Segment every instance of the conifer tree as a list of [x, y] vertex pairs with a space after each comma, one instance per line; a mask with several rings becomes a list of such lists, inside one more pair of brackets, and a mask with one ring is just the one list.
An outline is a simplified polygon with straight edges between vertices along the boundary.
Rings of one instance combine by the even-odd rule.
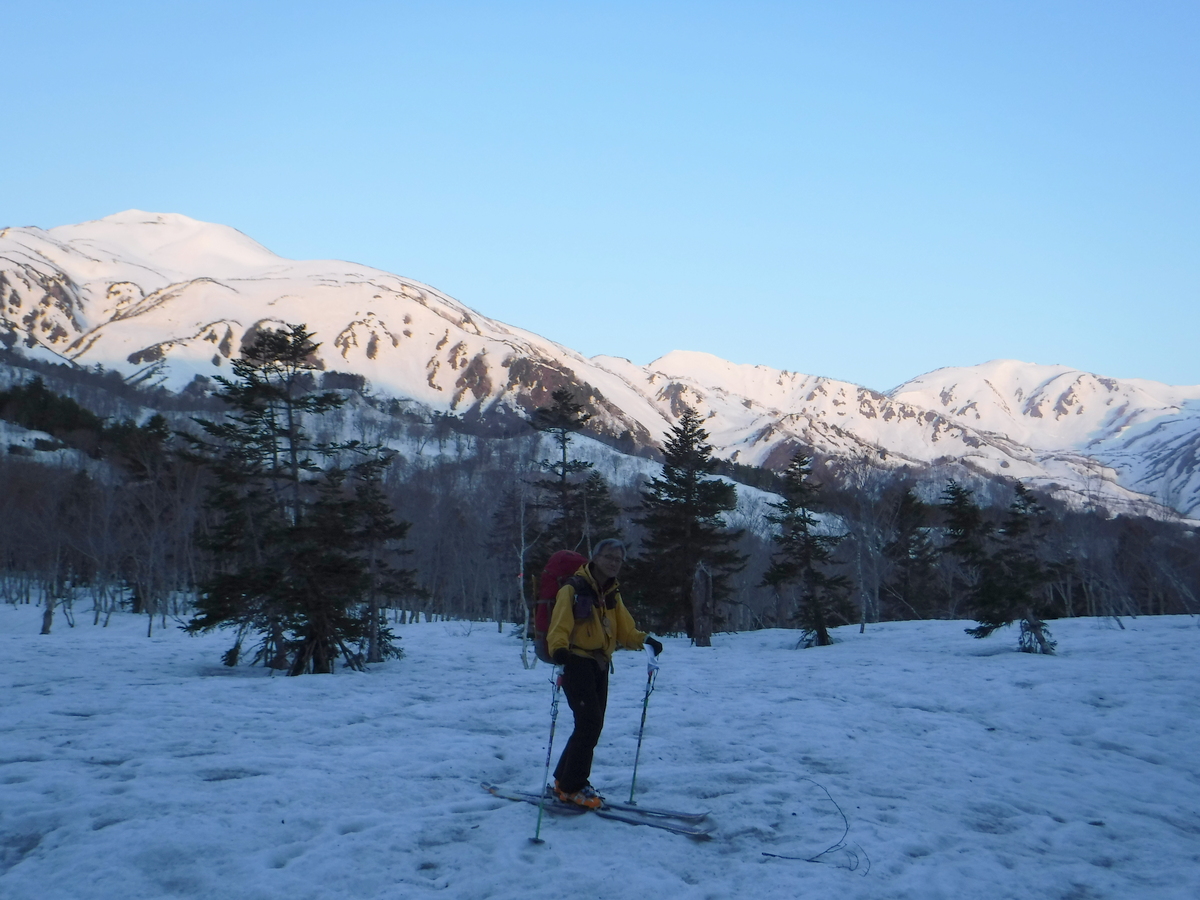
[[551, 475], [541, 484], [554, 499], [546, 505], [552, 510], [549, 530], [553, 538], [547, 544], [551, 551], [558, 549], [586, 550], [583, 486], [572, 480], [572, 476], [592, 468], [592, 463], [570, 458], [569, 451], [571, 436], [581, 430], [591, 416], [583, 411], [583, 405], [576, 402], [571, 391], [565, 387], [552, 392], [553, 404], [535, 409], [531, 421], [533, 427], [552, 436], [559, 449], [559, 458], [555, 460], [543, 460], [538, 464]]
[[884, 545], [883, 554], [891, 567], [883, 586], [883, 592], [900, 611], [889, 618], [905, 618], [911, 615], [919, 618], [931, 608], [935, 591], [934, 576], [937, 563], [937, 552], [928, 533], [930, 523], [927, 507], [909, 487], [897, 500], [893, 537]]
[[600, 539], [614, 537], [620, 539], [622, 536], [618, 521], [621, 509], [613, 500], [608, 484], [601, 474], [593, 471], [588, 477], [581, 487], [583, 510], [585, 555], [590, 556], [593, 543]]
[[1057, 643], [1051, 639], [1039, 608], [1045, 602], [1039, 595], [1054, 576], [1039, 558], [1039, 545], [1045, 538], [1047, 511], [1023, 484], [1017, 483], [1014, 497], [1002, 525], [994, 534], [994, 549], [985, 561], [974, 599], [973, 614], [979, 625], [966, 632], [977, 638], [987, 637], [997, 629], [1020, 621], [1019, 648], [1024, 652], [1052, 654]]
[[33, 430], [43, 431], [69, 444], [94, 455], [104, 426], [103, 420], [71, 398], [59, 395], [47, 388], [39, 375], [26, 384], [19, 384], [0, 392], [0, 418]]
[[389, 454], [366, 459], [355, 468], [353, 488], [356, 500], [354, 528], [359, 550], [366, 568], [366, 602], [362, 610], [366, 663], [378, 663], [389, 657], [398, 658], [402, 655], [396, 643], [397, 639], [387, 624], [383, 602], [387, 598], [424, 596], [425, 592], [417, 586], [413, 569], [398, 567], [399, 558], [410, 555], [411, 551], [397, 547], [409, 531], [410, 523], [396, 520], [392, 506], [383, 489], [383, 474], [395, 457]]
[[970, 491], [951, 480], [944, 492], [941, 507], [946, 515], [946, 532], [948, 540], [943, 552], [955, 557], [964, 565], [960, 580], [970, 614], [980, 624], [965, 631], [978, 639], [987, 637], [999, 628], [1020, 621], [1019, 648], [1025, 652], [1053, 653], [1055, 645], [1041, 617], [1039, 595], [1052, 576], [1039, 560], [1038, 543], [1045, 539], [1046, 510], [1021, 483], [1017, 483], [1014, 498], [1000, 527], [995, 529], [984, 518]]
[[[218, 378], [223, 388], [216, 394], [232, 408], [225, 421], [196, 420], [208, 437], [193, 439], [193, 457], [214, 476], [207, 504], [213, 520], [204, 541], [215, 562], [215, 573], [201, 585], [197, 613], [188, 624], [189, 632], [235, 627], [238, 636], [223, 661], [236, 665], [244, 638], [251, 633], [261, 638], [256, 658], [292, 674], [331, 672], [339, 654], [351, 665], [361, 668], [361, 656], [349, 647], [367, 637], [371, 620], [358, 608], [376, 592], [387, 589], [389, 575], [378, 566], [381, 548], [401, 538], [406, 527], [379, 505], [381, 497], [372, 485], [388, 461], [378, 448], [353, 441], [321, 444], [306, 432], [306, 420], [342, 406], [342, 397], [334, 392], [314, 392], [315, 344], [304, 325], [292, 325], [281, 331], [261, 331], [233, 364], [235, 379]], [[337, 464], [339, 457], [355, 460], [346, 466]]]
[[949, 564], [947, 573], [950, 611], [952, 616], [961, 604], [970, 606], [981, 581], [988, 573], [985, 567], [987, 556], [987, 543], [990, 537], [991, 525], [985, 520], [981, 508], [974, 502], [973, 493], [951, 478], [943, 492], [939, 508], [943, 517], [944, 542], [940, 549], [943, 561]]
[[652, 627], [665, 632], [685, 631], [694, 638], [697, 630], [697, 613], [693, 601], [693, 585], [697, 568], [702, 563], [712, 578], [712, 599], [714, 603], [729, 595], [728, 577], [744, 566], [744, 556], [732, 547], [742, 532], [727, 529], [722, 515], [736, 508], [736, 492], [733, 485], [711, 476], [717, 465], [696, 411], [686, 406], [665, 445], [662, 476], [651, 480], [647, 488], [641, 492], [642, 506], [634, 521], [645, 528], [644, 553], [632, 563], [629, 578], [630, 594], [645, 612]]
[[779, 529], [772, 539], [778, 548], [762, 582], [781, 590], [793, 587], [798, 590], [796, 620], [803, 631], [800, 646], [825, 646], [833, 643], [828, 628], [838, 620], [849, 621], [846, 593], [848, 582], [845, 576], [830, 573], [833, 551], [843, 536], [818, 533], [814, 511], [820, 507], [819, 486], [812, 479], [811, 459], [801, 452], [793, 457], [784, 475], [782, 488], [783, 500], [770, 506], [777, 512], [765, 518]]
[[981, 564], [986, 555], [986, 543], [992, 527], [984, 520], [982, 511], [973, 498], [973, 492], [952, 479], [943, 491], [941, 508], [945, 516], [945, 532], [948, 539], [945, 551], [976, 566]]

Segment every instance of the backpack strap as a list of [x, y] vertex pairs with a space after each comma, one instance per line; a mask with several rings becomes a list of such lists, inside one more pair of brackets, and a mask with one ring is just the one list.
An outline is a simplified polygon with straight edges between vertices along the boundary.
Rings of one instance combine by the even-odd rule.
[[[577, 619], [588, 618], [592, 607], [602, 605], [595, 589], [589, 581], [580, 575], [573, 575], [564, 581], [563, 585], [571, 585], [574, 589], [576, 601], [575, 614]], [[615, 609], [619, 592], [615, 587], [605, 595], [603, 605], [608, 610]], [[583, 602], [584, 597], [588, 602], [588, 606], [584, 607]]]
[[574, 616], [577, 621], [585, 620], [591, 617], [592, 610], [598, 603], [597, 594], [591, 584], [584, 578], [578, 575], [574, 575], [563, 582], [564, 586], [569, 585], [574, 589], [574, 606], [573, 610]]

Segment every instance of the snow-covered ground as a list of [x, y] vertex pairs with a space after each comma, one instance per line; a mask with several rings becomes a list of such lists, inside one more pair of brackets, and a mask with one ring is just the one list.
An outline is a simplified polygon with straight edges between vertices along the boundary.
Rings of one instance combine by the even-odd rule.
[[[478, 787], [483, 780], [534, 790], [540, 785], [549, 723], [549, 668], [522, 669], [518, 641], [484, 624], [437, 623], [400, 627], [407, 656], [366, 673], [287, 678], [217, 663], [228, 636], [190, 638], [170, 628], [145, 638], [145, 620], [121, 615], [106, 628], [57, 621], [53, 635], [39, 636], [40, 609], [0, 604], [0, 896], [8, 900], [187, 898], [250, 900], [349, 898], [796, 898], [1188, 898], [1200, 896], [1200, 629], [1185, 617], [1125, 620], [1126, 630], [1085, 618], [1054, 623], [1060, 656], [1016, 654], [1011, 633], [975, 642], [958, 622], [902, 623], [841, 631], [834, 647], [794, 652], [795, 634], [779, 631], [717, 636], [710, 650], [669, 639], [651, 704], [638, 781], [643, 803], [711, 809], [716, 832], [707, 842], [587, 816], [549, 819], [534, 846], [535, 807], [491, 798]], [[593, 782], [613, 798], [627, 798], [646, 674], [641, 654], [620, 654]], [[813, 857], [841, 841], [845, 844], [807, 863], [762, 855]], [[571, 719], [564, 703], [555, 753]]]

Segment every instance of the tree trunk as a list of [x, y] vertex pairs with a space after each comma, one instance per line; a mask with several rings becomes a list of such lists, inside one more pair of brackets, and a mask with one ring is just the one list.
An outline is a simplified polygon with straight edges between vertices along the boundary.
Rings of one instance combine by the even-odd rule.
[[53, 591], [51, 591], [45, 601], [45, 608], [42, 619], [41, 635], [50, 635], [53, 621], [56, 599]]
[[265, 650], [267, 658], [266, 667], [282, 670], [289, 667], [282, 629], [278, 623], [272, 623], [270, 627], [270, 633], [267, 646]]
[[816, 586], [811, 581], [806, 584], [806, 595], [803, 602], [808, 605], [816, 646], [830, 646], [833, 642], [829, 632], [824, 599]]
[[815, 623], [814, 627], [815, 641], [816, 646], [830, 646], [833, 642], [828, 630], [828, 626], [825, 617], [824, 611], [818, 601], [814, 597], [814, 615]]
[[860, 634], [865, 633], [865, 627], [868, 616], [868, 607], [869, 603], [865, 583], [862, 543], [863, 539], [861, 534], [855, 538], [856, 571], [859, 590], [860, 610]]
[[369, 603], [368, 640], [367, 663], [379, 663], [383, 662], [380, 647], [380, 622], [381, 610], [377, 596], [372, 592]]
[[1027, 610], [1021, 624], [1022, 632], [1031, 636], [1037, 647], [1030, 645], [1022, 648], [1028, 651], [1051, 655], [1055, 653], [1054, 644], [1048, 640], [1044, 632], [1045, 624], [1036, 614]]
[[693, 639], [696, 647], [710, 647], [713, 623], [712, 576], [701, 562], [697, 564], [693, 577], [692, 594], [693, 618], [694, 624]]

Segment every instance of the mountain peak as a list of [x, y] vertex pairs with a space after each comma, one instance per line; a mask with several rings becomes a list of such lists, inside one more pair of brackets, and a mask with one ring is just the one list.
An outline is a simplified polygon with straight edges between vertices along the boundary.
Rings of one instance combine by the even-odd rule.
[[50, 234], [75, 246], [90, 246], [107, 254], [128, 259], [132, 257], [154, 269], [169, 268], [194, 277], [241, 277], [252, 271], [280, 263], [281, 258], [243, 233], [229, 226], [205, 222], [177, 213], [160, 213], [131, 209], [96, 220], [49, 229]]
[[702, 384], [710, 385], [725, 384], [731, 379], [759, 381], [763, 379], [776, 380], [782, 376], [794, 374], [761, 365], [735, 363], [704, 351], [673, 350], [650, 363], [646, 368], [668, 376], [688, 378]]

